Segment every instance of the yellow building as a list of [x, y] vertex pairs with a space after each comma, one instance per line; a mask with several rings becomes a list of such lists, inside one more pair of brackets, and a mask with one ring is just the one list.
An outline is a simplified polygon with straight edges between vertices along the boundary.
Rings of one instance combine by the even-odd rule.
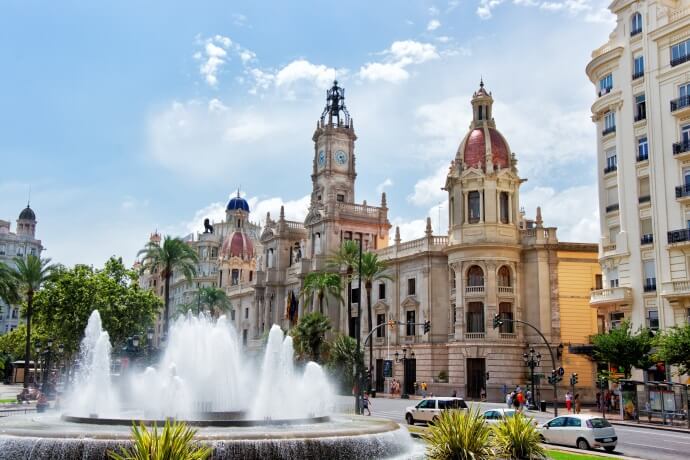
[[598, 332], [596, 308], [592, 308], [589, 303], [591, 291], [599, 287], [601, 271], [598, 261], [598, 248], [596, 244], [573, 243], [559, 243], [557, 252], [558, 300], [560, 308], [561, 339], [563, 346], [562, 365], [566, 372], [562, 384], [564, 386], [568, 385], [572, 373], [578, 373], [578, 383], [575, 389], [586, 401], [595, 400], [596, 364], [591, 358], [590, 336]]

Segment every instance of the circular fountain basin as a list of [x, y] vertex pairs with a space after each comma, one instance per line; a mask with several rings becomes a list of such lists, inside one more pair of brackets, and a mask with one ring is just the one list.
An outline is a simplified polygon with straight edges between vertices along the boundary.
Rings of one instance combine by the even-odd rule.
[[[337, 459], [408, 458], [407, 453], [414, 449], [409, 433], [405, 428], [391, 421], [369, 417], [344, 415], [329, 417], [316, 423], [274, 423], [263, 423], [251, 426], [221, 426], [210, 424], [196, 425], [197, 433], [194, 439], [213, 448], [212, 460], [243, 458], [250, 460], [271, 458], [282, 459], [323, 458]], [[34, 460], [62, 459], [107, 460], [109, 451], [118, 451], [120, 447], [129, 445], [132, 419], [126, 425], [116, 424], [101, 423], [104, 419], [81, 420], [77, 423], [54, 414], [33, 414], [7, 417], [0, 420], [0, 459], [19, 459], [30, 458]]]
[[[249, 427], [283, 425], [299, 425], [323, 423], [330, 421], [330, 416], [324, 416], [304, 418], [286, 419], [268, 419], [256, 420], [241, 418], [246, 414], [243, 412], [210, 412], [199, 414], [193, 418], [184, 420], [187, 425], [198, 427]], [[109, 425], [120, 425], [131, 427], [133, 422], [149, 426], [153, 425], [162, 426], [166, 423], [166, 419], [152, 419], [141, 416], [127, 417], [114, 417], [112, 418], [93, 416], [88, 417], [63, 414], [60, 419], [67, 422], [86, 424]]]

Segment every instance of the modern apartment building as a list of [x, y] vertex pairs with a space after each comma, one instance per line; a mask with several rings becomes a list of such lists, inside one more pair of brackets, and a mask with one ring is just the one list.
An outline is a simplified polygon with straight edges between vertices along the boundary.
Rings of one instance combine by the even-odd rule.
[[599, 256], [603, 277], [601, 284], [591, 295], [590, 304], [596, 311], [599, 331], [608, 330], [628, 318], [634, 327], [647, 326], [653, 329], [662, 329], [687, 322], [690, 315], [690, 0], [642, 1], [616, 0], [608, 7], [617, 17], [616, 25], [607, 43], [592, 53], [592, 59], [586, 67], [587, 75], [595, 86], [592, 117], [597, 129], [597, 161], [601, 233]]

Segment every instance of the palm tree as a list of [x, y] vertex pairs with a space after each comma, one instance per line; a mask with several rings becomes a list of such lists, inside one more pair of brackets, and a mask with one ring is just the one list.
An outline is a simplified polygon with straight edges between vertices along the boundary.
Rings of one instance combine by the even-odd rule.
[[17, 283], [12, 270], [4, 263], [0, 261], [0, 300], [4, 301], [8, 305], [16, 304], [20, 299]]
[[34, 255], [29, 255], [25, 258], [19, 257], [14, 258], [15, 267], [12, 274], [19, 292], [25, 296], [27, 304], [26, 319], [25, 365], [24, 388], [28, 387], [28, 375], [29, 365], [31, 358], [31, 319], [33, 311], [33, 302], [35, 293], [39, 291], [44, 283], [53, 277], [56, 267], [50, 263], [50, 258], [42, 259]]
[[206, 306], [207, 310], [214, 316], [227, 313], [232, 310], [232, 304], [226, 293], [223, 289], [215, 287], [203, 287], [199, 289], [199, 294], [200, 304]]
[[326, 333], [332, 328], [328, 317], [319, 312], [307, 313], [302, 317], [296, 327], [291, 330], [291, 334], [296, 342], [297, 348], [306, 354], [310, 355], [312, 361], [319, 362], [321, 348], [325, 340]]
[[337, 298], [342, 302], [341, 294], [342, 290], [341, 280], [339, 275], [335, 273], [323, 272], [312, 272], [305, 276], [300, 296], [308, 303], [312, 303], [315, 296], [318, 300], [319, 306], [319, 312], [323, 314], [323, 301], [325, 297], [330, 296]]
[[[371, 252], [364, 252], [361, 258], [361, 266], [358, 262], [358, 269], [361, 279], [365, 286], [366, 291], [367, 303], [368, 328], [369, 334], [373, 329], [371, 295], [371, 291], [373, 282], [383, 280], [393, 280], [392, 276], [385, 274], [388, 265], [385, 262], [378, 259], [378, 255]], [[369, 366], [371, 369], [373, 360], [373, 341], [369, 340]]]
[[348, 336], [355, 337], [354, 324], [352, 320], [352, 277], [355, 266], [357, 265], [359, 252], [359, 245], [354, 240], [347, 240], [343, 242], [338, 251], [332, 254], [327, 263], [329, 268], [336, 269], [340, 272], [345, 267], [345, 279], [347, 282], [347, 297], [348, 319]]
[[142, 273], [146, 271], [152, 273], [159, 269], [161, 276], [165, 278], [164, 291], [164, 333], [167, 334], [169, 325], [170, 283], [174, 271], [179, 270], [189, 282], [195, 274], [198, 258], [196, 253], [191, 246], [179, 238], [175, 237], [165, 236], [162, 246], [159, 243], [151, 241], [143, 249], [138, 252], [138, 256], [142, 256], [143, 262], [141, 268]]

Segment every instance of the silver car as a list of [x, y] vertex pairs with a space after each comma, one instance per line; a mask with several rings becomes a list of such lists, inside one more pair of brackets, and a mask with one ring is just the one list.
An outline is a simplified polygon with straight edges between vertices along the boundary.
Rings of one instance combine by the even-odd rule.
[[538, 427], [540, 433], [543, 441], [550, 443], [574, 446], [581, 449], [587, 449], [601, 447], [608, 452], [614, 452], [617, 442], [617, 436], [615, 430], [607, 420], [601, 417], [589, 415], [574, 414], [554, 418]]
[[435, 397], [431, 398], [426, 398], [420, 401], [417, 405], [406, 408], [406, 413], [405, 418], [408, 424], [412, 425], [419, 422], [433, 423], [441, 413], [442, 411], [452, 409], [467, 409], [467, 405], [463, 399], [450, 397]]

